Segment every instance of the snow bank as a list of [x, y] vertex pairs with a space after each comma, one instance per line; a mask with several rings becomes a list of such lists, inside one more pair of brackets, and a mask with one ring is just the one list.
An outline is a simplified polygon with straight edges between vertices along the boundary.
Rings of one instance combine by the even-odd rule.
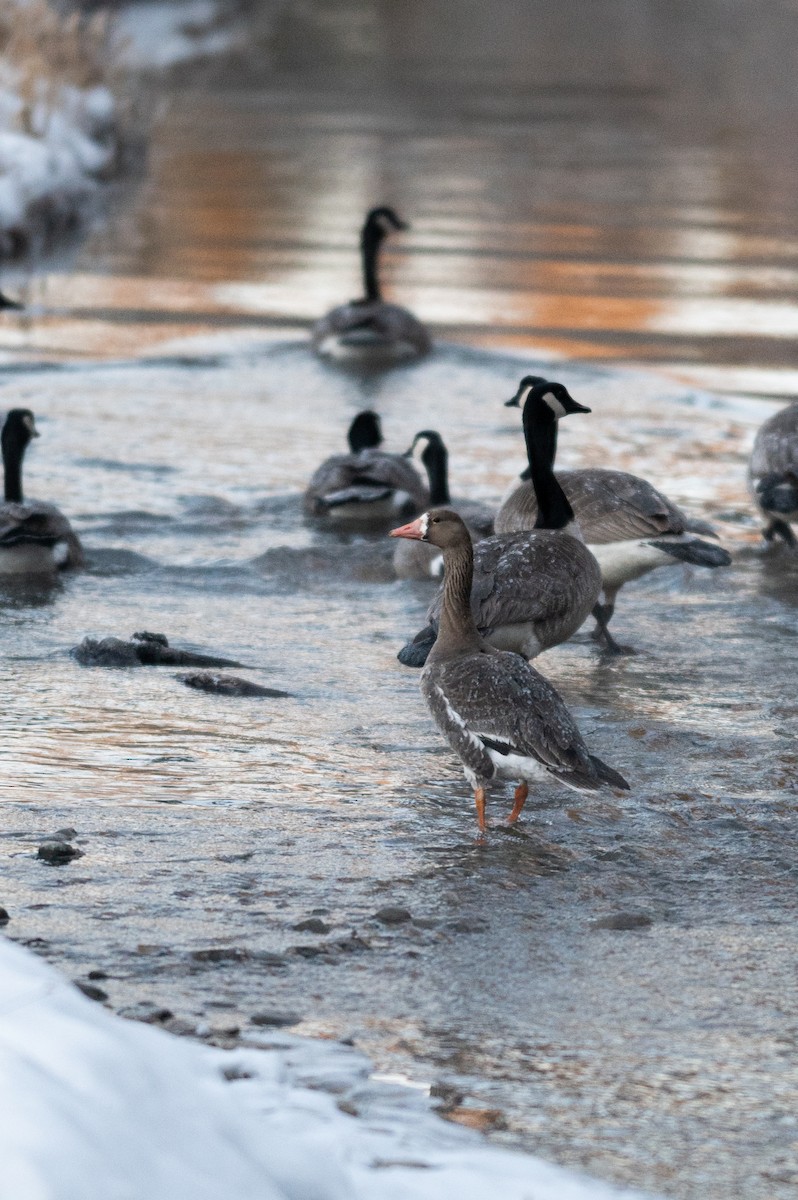
[[43, 0], [2, 0], [0, 7], [0, 257], [41, 249], [51, 237], [76, 225], [92, 211], [99, 180], [111, 174], [119, 154], [119, 116], [117, 100], [101, 80], [109, 74], [113, 53], [99, 23], [60, 16]]
[[[278, 1034], [263, 1035], [264, 1049], [224, 1051], [172, 1036], [157, 1028], [118, 1018], [85, 997], [53, 969], [32, 954], [0, 938], [0, 1200], [500, 1200], [609, 1200], [641, 1194], [621, 1191], [526, 1156], [488, 1146], [477, 1134], [438, 1120], [419, 1091], [370, 1080], [368, 1061], [350, 1047]], [[344, 1113], [335, 1099], [343, 1094], [357, 1117]]]

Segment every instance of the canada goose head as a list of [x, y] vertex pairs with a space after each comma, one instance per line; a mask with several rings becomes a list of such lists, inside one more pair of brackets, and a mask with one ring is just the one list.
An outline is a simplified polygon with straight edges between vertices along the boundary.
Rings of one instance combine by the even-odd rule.
[[17, 408], [9, 410], [2, 428], [1, 438], [3, 449], [7, 445], [21, 446], [24, 450], [32, 438], [40, 436], [39, 432], [36, 426], [33, 412], [28, 409]]
[[377, 272], [377, 254], [381, 243], [392, 230], [402, 230], [408, 228], [391, 207], [382, 206], [373, 209], [368, 213], [361, 234], [361, 249], [363, 276], [364, 296], [365, 302], [380, 302], [382, 298]]
[[412, 445], [406, 453], [406, 457], [413, 458], [418, 446], [422, 445], [419, 457], [425, 469], [429, 483], [430, 502], [437, 507], [448, 505], [450, 501], [448, 482], [448, 452], [440, 434], [433, 430], [422, 430], [415, 435]]
[[444, 550], [471, 541], [470, 536], [466, 527], [460, 516], [453, 511], [445, 508], [438, 508], [429, 510], [409, 524], [390, 531], [390, 536], [426, 542]]
[[355, 417], [349, 428], [347, 437], [350, 450], [354, 455], [363, 450], [377, 448], [383, 440], [379, 415], [371, 410], [364, 410]]
[[32, 410], [17, 408], [9, 411], [3, 425], [0, 437], [4, 470], [4, 497], [7, 502], [21, 503], [23, 498], [21, 473], [22, 461], [27, 446], [32, 438], [39, 436]]
[[0, 291], [0, 309], [15, 310], [22, 310], [24, 306], [20, 303], [10, 298]]
[[509, 400], [505, 402], [505, 406], [516, 406], [543, 415], [545, 410], [542, 406], [546, 406], [555, 419], [574, 413], [590, 413], [591, 409], [575, 401], [563, 384], [549, 381], [541, 377], [528, 375], [522, 379], [515, 395]]
[[380, 206], [373, 209], [367, 214], [362, 231], [362, 238], [370, 237], [380, 241], [393, 231], [407, 230], [408, 225], [402, 221], [391, 207], [385, 206]]

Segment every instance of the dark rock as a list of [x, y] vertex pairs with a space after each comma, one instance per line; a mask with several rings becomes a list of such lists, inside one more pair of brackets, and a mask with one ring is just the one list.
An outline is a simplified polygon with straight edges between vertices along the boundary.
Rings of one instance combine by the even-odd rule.
[[352, 953], [371, 949], [370, 944], [353, 931], [348, 936], [335, 940], [327, 944], [330, 948], [346, 953]]
[[169, 647], [169, 642], [165, 635], [148, 631], [133, 632], [132, 638], [134, 641], [154, 643], [163, 647]]
[[330, 932], [331, 926], [328, 925], [318, 917], [314, 917], [301, 921], [293, 926], [294, 930], [318, 934], [325, 934]]
[[612, 930], [623, 931], [650, 927], [653, 923], [651, 918], [643, 914], [627, 912], [619, 912], [593, 922], [591, 928], [597, 930]]
[[244, 665], [233, 660], [176, 649], [170, 646], [164, 635], [145, 632], [135, 633], [132, 640], [127, 642], [115, 637], [109, 637], [99, 640], [87, 637], [77, 647], [73, 647], [70, 652], [75, 661], [84, 666], [133, 667], [144, 665], [193, 666], [200, 667], [239, 667]]
[[406, 909], [399, 906], [385, 906], [377, 911], [374, 915], [375, 919], [386, 925], [398, 925], [412, 920], [412, 914]]
[[194, 1036], [196, 1033], [196, 1024], [180, 1017], [172, 1017], [163, 1022], [164, 1027], [172, 1034], [180, 1036]]
[[119, 1016], [145, 1023], [156, 1024], [162, 1024], [172, 1018], [174, 1014], [167, 1008], [158, 1006], [151, 1002], [143, 1001], [133, 1005], [124, 1007], [118, 1010]]
[[0, 925], [5, 925], [10, 921], [10, 917], [8, 912], [4, 907], [0, 906]]
[[447, 922], [445, 928], [453, 932], [468, 933], [485, 932], [489, 927], [488, 922], [480, 918], [459, 918], [459, 919]]
[[108, 995], [104, 990], [89, 983], [85, 983], [81, 981], [74, 981], [77, 988], [86, 996], [90, 999], [100, 1002], [108, 1000]]
[[258, 1026], [263, 1026], [282, 1027], [295, 1025], [300, 1022], [301, 1018], [299, 1015], [287, 1012], [282, 1012], [274, 1010], [263, 1010], [252, 1015], [250, 1019], [252, 1024]]
[[288, 961], [285, 955], [270, 951], [260, 950], [251, 952], [251, 959], [255, 962], [267, 967], [284, 968], [288, 966]]
[[197, 950], [190, 952], [190, 956], [195, 962], [209, 963], [240, 962], [249, 960], [250, 952], [240, 947], [215, 947]]
[[100, 640], [87, 637], [77, 646], [72, 648], [70, 654], [80, 666], [121, 667], [137, 667], [142, 664], [134, 645], [112, 636]]
[[83, 856], [83, 851], [64, 841], [45, 841], [38, 848], [37, 854], [38, 858], [52, 865], [65, 865], [77, 857]]
[[214, 674], [209, 671], [190, 674], [179, 675], [175, 677], [190, 688], [214, 694], [235, 697], [260, 697], [283, 698], [291, 696], [291, 693], [281, 690], [262, 686], [242, 678], [228, 675]]
[[326, 946], [308, 946], [296, 945], [289, 948], [289, 953], [304, 958], [312, 958], [327, 954], [329, 951]]
[[47, 840], [50, 841], [57, 841], [68, 842], [77, 836], [77, 830], [71, 827], [65, 827], [55, 831]]

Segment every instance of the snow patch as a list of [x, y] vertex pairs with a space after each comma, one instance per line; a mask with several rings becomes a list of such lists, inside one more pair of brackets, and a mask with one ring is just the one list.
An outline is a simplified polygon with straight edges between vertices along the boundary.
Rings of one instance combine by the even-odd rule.
[[[120, 1019], [86, 997], [35, 955], [0, 937], [0, 1200], [281, 1200], [520, 1200], [640, 1200], [642, 1193], [615, 1188], [521, 1154], [491, 1147], [473, 1132], [437, 1119], [420, 1091], [370, 1078], [368, 1061], [350, 1047], [277, 1033], [259, 1035], [260, 1048], [224, 1051], [179, 1038], [151, 1026]], [[357, 1118], [342, 1111], [335, 1099], [342, 1094]]]

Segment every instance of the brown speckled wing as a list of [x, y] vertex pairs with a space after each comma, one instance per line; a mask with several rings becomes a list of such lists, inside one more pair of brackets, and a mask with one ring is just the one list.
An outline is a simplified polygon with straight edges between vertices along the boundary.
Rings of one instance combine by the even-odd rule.
[[480, 744], [482, 737], [511, 747], [513, 753], [534, 758], [554, 773], [579, 786], [594, 787], [598, 785], [598, 775], [576, 724], [557, 691], [519, 656], [504, 652], [473, 654], [431, 664], [423, 670], [422, 689], [434, 718], [449, 742], [467, 765], [480, 774], [472, 764], [480, 761]]
[[[478, 628], [488, 629], [507, 624], [543, 621], [558, 621], [575, 609], [584, 610], [583, 621], [597, 599], [601, 584], [600, 570], [594, 558], [582, 543], [558, 531], [542, 530], [486, 539], [474, 546], [474, 579], [472, 587], [472, 609]], [[428, 623], [438, 624], [442, 600], [442, 589], [436, 596], [427, 614]]]

